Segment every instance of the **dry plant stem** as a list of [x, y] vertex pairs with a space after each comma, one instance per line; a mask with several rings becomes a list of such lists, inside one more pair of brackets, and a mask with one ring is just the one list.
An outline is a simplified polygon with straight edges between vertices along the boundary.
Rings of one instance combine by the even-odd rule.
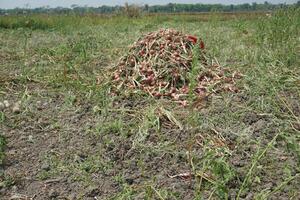
[[160, 200], [164, 200], [164, 199], [158, 191], [152, 186], [151, 185], [151, 189], [155, 192], [157, 196]]

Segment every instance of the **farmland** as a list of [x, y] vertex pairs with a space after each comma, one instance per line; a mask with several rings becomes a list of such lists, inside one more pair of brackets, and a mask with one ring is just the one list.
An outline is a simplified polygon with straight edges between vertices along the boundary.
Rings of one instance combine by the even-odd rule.
[[[277, 10], [273, 14], [255, 13], [222, 14], [218, 13], [194, 14], [150, 15], [131, 19], [123, 16], [95, 15], [54, 15], [0, 16], [0, 103], [0, 198], [3, 199], [186, 199], [298, 199], [300, 195], [300, 43], [300, 9]], [[123, 87], [116, 96], [111, 93], [114, 86], [112, 76], [119, 59], [128, 53], [129, 47], [143, 35], [163, 28], [170, 28], [201, 38], [205, 45], [206, 55], [220, 65], [242, 74], [242, 78], [235, 81], [239, 92], [221, 92], [210, 96], [198, 102], [183, 106], [168, 98], [156, 98], [143, 91]]]

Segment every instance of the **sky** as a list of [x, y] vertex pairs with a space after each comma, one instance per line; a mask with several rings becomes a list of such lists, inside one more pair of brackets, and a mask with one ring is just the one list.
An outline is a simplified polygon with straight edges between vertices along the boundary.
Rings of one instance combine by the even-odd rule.
[[[45, 6], [56, 7], [60, 6], [63, 7], [70, 7], [73, 3], [82, 6], [86, 6], [84, 5], [96, 7], [104, 5], [114, 6], [115, 5], [124, 5], [125, 2], [137, 4], [141, 5], [144, 4], [155, 5], [171, 3], [207, 3], [212, 4], [216, 3], [229, 4], [237, 4], [257, 2], [258, 3], [262, 3], [266, 0], [129, 0], [125, 1], [119, 0], [0, 0], [0, 8], [8, 9], [18, 7], [22, 8], [27, 7], [32, 8]], [[288, 4], [297, 2], [297, 0], [268, 0], [269, 3], [277, 4], [278, 3], [286, 3]]]

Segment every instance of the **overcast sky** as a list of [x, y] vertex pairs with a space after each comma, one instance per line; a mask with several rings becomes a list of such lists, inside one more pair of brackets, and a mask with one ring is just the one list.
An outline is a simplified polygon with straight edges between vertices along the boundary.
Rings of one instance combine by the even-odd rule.
[[[266, 0], [129, 0], [125, 1], [119, 0], [0, 0], [0, 8], [4, 8], [27, 7], [33, 8], [40, 7], [48, 5], [51, 7], [56, 7], [60, 6], [65, 7], [69, 7], [73, 4], [84, 6], [84, 5], [93, 6], [97, 7], [103, 5], [123, 5], [125, 2], [139, 4], [147, 4], [152, 5], [172, 3], [211, 3], [211, 4], [215, 3], [232, 4], [251, 3], [253, 2], [262, 3]], [[286, 3], [288, 4], [297, 2], [297, 0], [269, 0], [268, 2], [276, 4], [279, 3]]]

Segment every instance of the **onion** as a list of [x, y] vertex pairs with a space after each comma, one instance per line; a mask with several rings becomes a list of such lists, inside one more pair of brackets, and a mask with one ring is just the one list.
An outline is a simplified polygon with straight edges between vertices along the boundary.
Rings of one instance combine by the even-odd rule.
[[232, 82], [232, 78], [226, 77], [224, 79], [225, 83], [231, 83]]
[[176, 92], [176, 88], [174, 87], [172, 87], [170, 91], [171, 93], [175, 93]]
[[188, 93], [189, 89], [188, 86], [187, 87], [186, 85], [181, 88], [182, 93]]
[[160, 98], [162, 95], [162, 94], [158, 92], [155, 92], [151, 94], [155, 97], [156, 97]]
[[181, 101], [180, 100], [180, 104], [184, 107], [188, 106], [187, 105], [187, 101], [185, 100]]
[[163, 87], [167, 85], [168, 83], [166, 81], [162, 81], [164, 82], [161, 82], [161, 86], [163, 86]]
[[175, 93], [171, 93], [171, 97], [175, 100], [179, 100], [179, 95]]
[[148, 75], [149, 75], [153, 74], [153, 70], [151, 69], [147, 69], [147, 71], [146, 71]]
[[153, 55], [155, 52], [155, 50], [150, 50], [150, 54]]
[[117, 73], [115, 73], [113, 79], [117, 81], [120, 79], [120, 75]]

